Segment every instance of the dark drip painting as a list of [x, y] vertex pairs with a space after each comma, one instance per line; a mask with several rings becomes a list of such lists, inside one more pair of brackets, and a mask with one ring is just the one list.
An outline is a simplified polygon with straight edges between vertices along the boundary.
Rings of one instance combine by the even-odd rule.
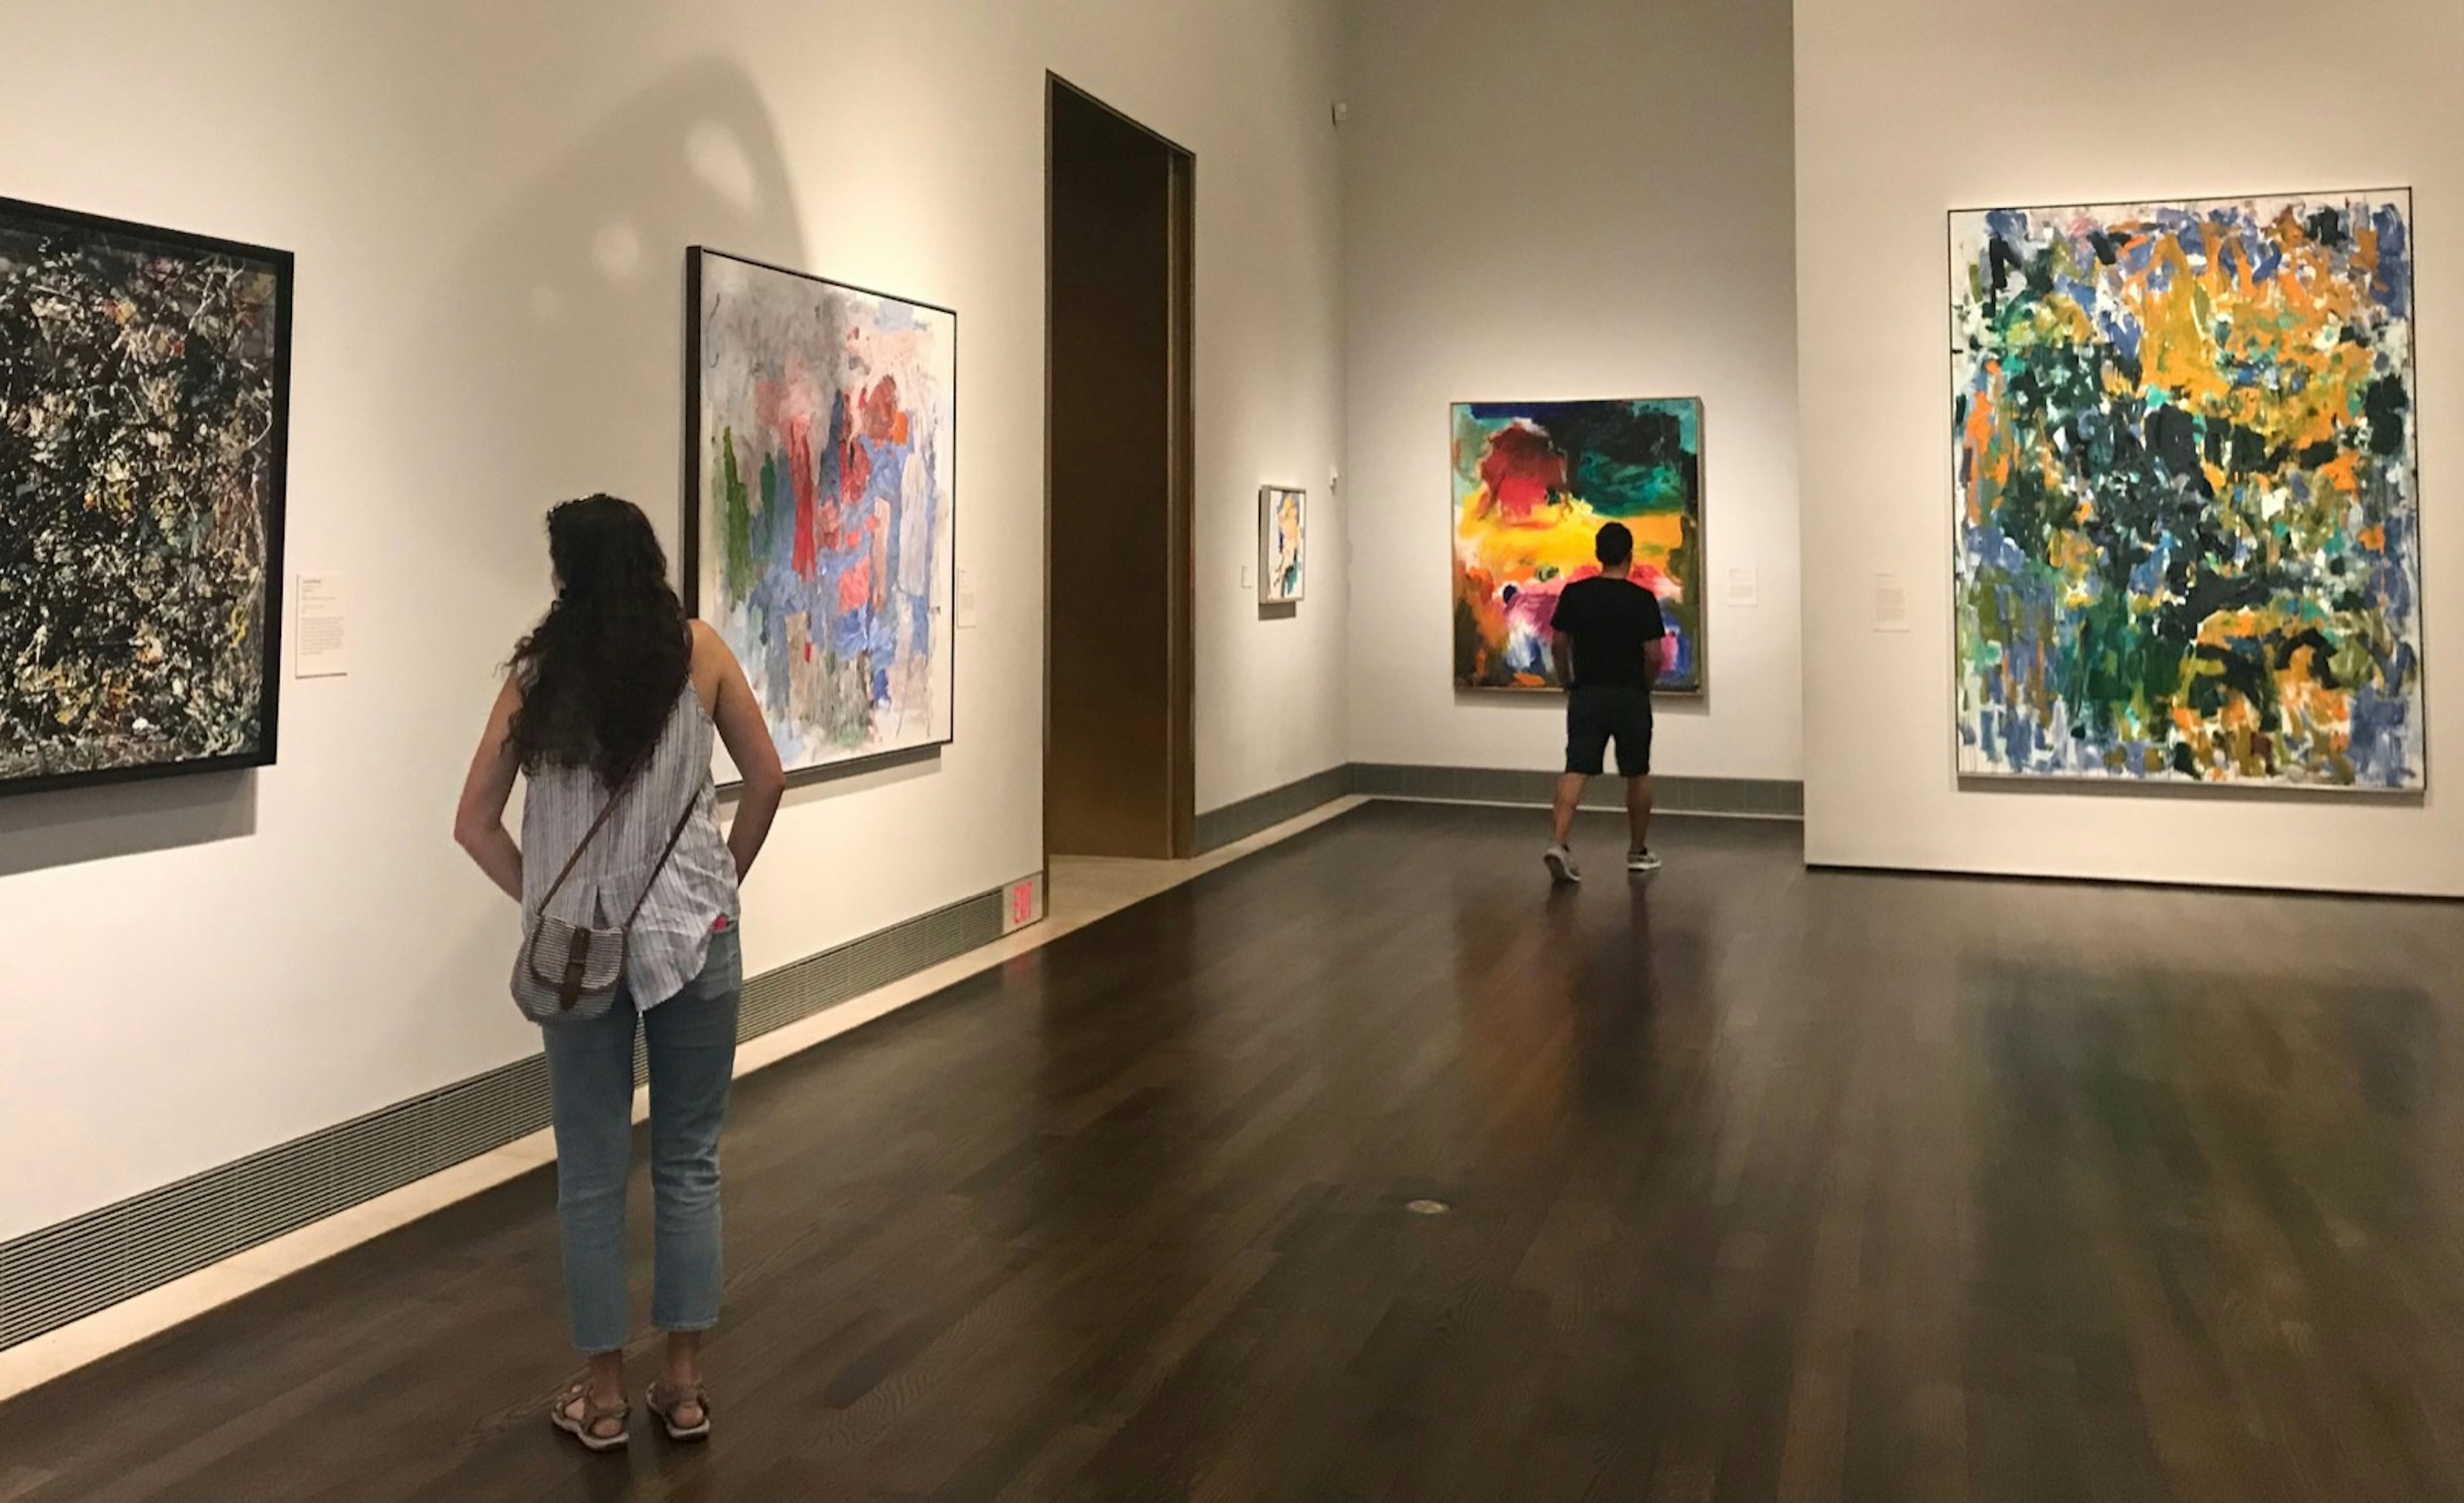
[[0, 793], [270, 764], [275, 755], [291, 265], [287, 254], [0, 200]]

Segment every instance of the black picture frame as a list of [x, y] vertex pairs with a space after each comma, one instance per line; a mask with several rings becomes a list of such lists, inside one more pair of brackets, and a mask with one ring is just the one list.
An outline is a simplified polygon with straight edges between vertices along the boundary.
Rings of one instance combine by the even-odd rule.
[[257, 742], [250, 752], [0, 780], [0, 797], [252, 770], [275, 765], [278, 761], [286, 576], [285, 544], [296, 259], [289, 251], [0, 196], [0, 228], [56, 233], [192, 257], [216, 257], [247, 263], [274, 276], [275, 325], [271, 338], [271, 424], [266, 438], [267, 475], [263, 510], [265, 561]]
[[[700, 584], [703, 525], [702, 468], [703, 269], [706, 259], [722, 260], [865, 298], [892, 301], [950, 319], [951, 442], [948, 468], [951, 599], [941, 606], [949, 614], [949, 697], [946, 734], [937, 739], [787, 770], [789, 786], [829, 781], [933, 758], [957, 740], [958, 626], [956, 601], [960, 523], [958, 434], [960, 366], [959, 314], [955, 308], [901, 294], [845, 281], [701, 244], [687, 247], [683, 399], [685, 412], [678, 555], [679, 591], [687, 616], [700, 620], [702, 606]], [[741, 787], [737, 779], [721, 785], [721, 792]]]
[[[1710, 644], [1713, 633], [1710, 597], [1710, 428], [1707, 399], [1699, 394], [1683, 396], [1604, 397], [1587, 396], [1517, 399], [1459, 399], [1447, 404], [1449, 455], [1458, 413], [1463, 408], [1531, 408], [1572, 406], [1627, 406], [1643, 403], [1689, 405], [1693, 409], [1699, 439], [1696, 466], [1695, 524], [1698, 576], [1695, 592], [1699, 600], [1694, 681], [1674, 686], [1656, 684], [1649, 690], [1653, 699], [1703, 707], [1710, 702]], [[1450, 693], [1466, 701], [1531, 699], [1565, 696], [1561, 685], [1507, 686], [1466, 683], [1454, 670], [1454, 640], [1450, 630], [1447, 647]], [[1463, 498], [1453, 494], [1449, 479], [1447, 562], [1450, 600], [1460, 566], [1456, 540]]]

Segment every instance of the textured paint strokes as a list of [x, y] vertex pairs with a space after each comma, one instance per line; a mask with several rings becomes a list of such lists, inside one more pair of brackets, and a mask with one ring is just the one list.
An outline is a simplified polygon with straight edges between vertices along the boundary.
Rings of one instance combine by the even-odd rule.
[[1305, 492], [1268, 486], [1262, 494], [1262, 533], [1261, 601], [1265, 604], [1287, 604], [1303, 599], [1306, 582]]
[[947, 606], [952, 581], [955, 319], [947, 313], [704, 253], [700, 264], [699, 395], [702, 446], [700, 609], [741, 657], [790, 771], [950, 740], [952, 677]]
[[1452, 413], [1455, 683], [1464, 689], [1542, 689], [1555, 687], [1547, 629], [1562, 586], [1597, 571], [1593, 542], [1601, 524], [1623, 521], [1637, 537], [1637, 577], [1659, 595], [1671, 636], [1660, 689], [1683, 693], [1705, 687], [1701, 652], [1702, 406], [1696, 399], [1456, 405]]
[[208, 249], [141, 229], [48, 219], [40, 210], [0, 207], [0, 785], [265, 761], [274, 685], [269, 674], [281, 482], [282, 287], [288, 257]]
[[2412, 367], [2412, 254], [2409, 197], [2355, 194], [2273, 200], [1989, 211], [1954, 216], [1952, 280], [1956, 340], [1953, 426], [1959, 505], [1955, 584], [1960, 769], [1969, 774], [2145, 779], [2207, 785], [2252, 783], [2399, 791], [2424, 785]]

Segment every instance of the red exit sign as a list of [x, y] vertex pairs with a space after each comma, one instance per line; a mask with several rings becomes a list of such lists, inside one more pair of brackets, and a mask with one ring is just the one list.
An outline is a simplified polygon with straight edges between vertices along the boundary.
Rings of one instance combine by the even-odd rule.
[[1004, 923], [1004, 933], [1014, 931], [1039, 921], [1042, 917], [1042, 894], [1043, 878], [1039, 875], [1023, 879], [1011, 885], [1008, 891]]

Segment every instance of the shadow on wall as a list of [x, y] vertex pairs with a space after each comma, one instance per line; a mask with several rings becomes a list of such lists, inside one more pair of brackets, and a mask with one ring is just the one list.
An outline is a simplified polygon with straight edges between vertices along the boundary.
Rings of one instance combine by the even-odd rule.
[[437, 431], [405, 435], [405, 474], [414, 477], [413, 494], [455, 496], [472, 527], [410, 527], [419, 577], [468, 580], [491, 599], [547, 601], [543, 512], [559, 499], [606, 489], [639, 502], [674, 546], [681, 512], [686, 248], [699, 242], [794, 266], [805, 257], [802, 223], [770, 115], [749, 76], [731, 62], [709, 60], [684, 68], [603, 122], [475, 233], [447, 277], [414, 307], [402, 343], [405, 361], [439, 387]]
[[[1566, 704], [1565, 695], [1559, 690], [1516, 690], [1466, 689], [1458, 684], [1452, 689], [1457, 709], [1511, 713], [1548, 712], [1554, 715], [1563, 715]], [[1703, 718], [1711, 716], [1713, 691], [1707, 687], [1693, 693], [1657, 692], [1651, 696], [1655, 715]]]
[[191, 775], [149, 782], [23, 795], [0, 800], [0, 877], [249, 836], [257, 829], [257, 771]]
[[[476, 731], [515, 637], [548, 599], [542, 515], [556, 499], [602, 489], [630, 495], [672, 541], [680, 519], [685, 247], [704, 241], [793, 266], [804, 256], [802, 225], [770, 117], [748, 75], [715, 59], [685, 67], [593, 129], [473, 235], [441, 281], [401, 303], [401, 318], [350, 370], [296, 368], [294, 426], [351, 396], [391, 408], [356, 475], [292, 475], [293, 516], [311, 504], [371, 510], [356, 531], [365, 542], [360, 608], [376, 627], [361, 674], [389, 688], [356, 697], [347, 740], [362, 747], [433, 747], [438, 715]], [[298, 722], [286, 717], [284, 763], [265, 770], [0, 799], [0, 875], [254, 835], [258, 779], [290, 777], [309, 753]], [[317, 296], [318, 267], [303, 261], [297, 326], [322, 333], [357, 315]], [[459, 782], [459, 761], [413, 775], [415, 790]], [[397, 652], [443, 673], [412, 680], [387, 671]], [[441, 830], [451, 794], [429, 822]]]
[[879, 754], [855, 763], [804, 770], [793, 775], [781, 807], [792, 808], [863, 794], [886, 787], [936, 776], [940, 770], [943, 747], [933, 745]]
[[[456, 742], [482, 724], [501, 664], [550, 599], [543, 514], [559, 500], [602, 490], [643, 506], [674, 551], [681, 519], [686, 247], [704, 242], [792, 265], [804, 257], [803, 228], [770, 113], [748, 74], [715, 59], [683, 67], [588, 131], [465, 240], [443, 278], [407, 303], [386, 357], [409, 372], [429, 420], [395, 434], [393, 491], [415, 504], [369, 533], [390, 541], [383, 567], [364, 571], [395, 599], [385, 606], [419, 692], [371, 696], [357, 733], [434, 747], [440, 716]], [[500, 968], [517, 919], [510, 903], [493, 920], [450, 937], [424, 958], [428, 988], [457, 986]], [[430, 789], [439, 840], [467, 753], [459, 743], [435, 765], [414, 768], [412, 785]]]

